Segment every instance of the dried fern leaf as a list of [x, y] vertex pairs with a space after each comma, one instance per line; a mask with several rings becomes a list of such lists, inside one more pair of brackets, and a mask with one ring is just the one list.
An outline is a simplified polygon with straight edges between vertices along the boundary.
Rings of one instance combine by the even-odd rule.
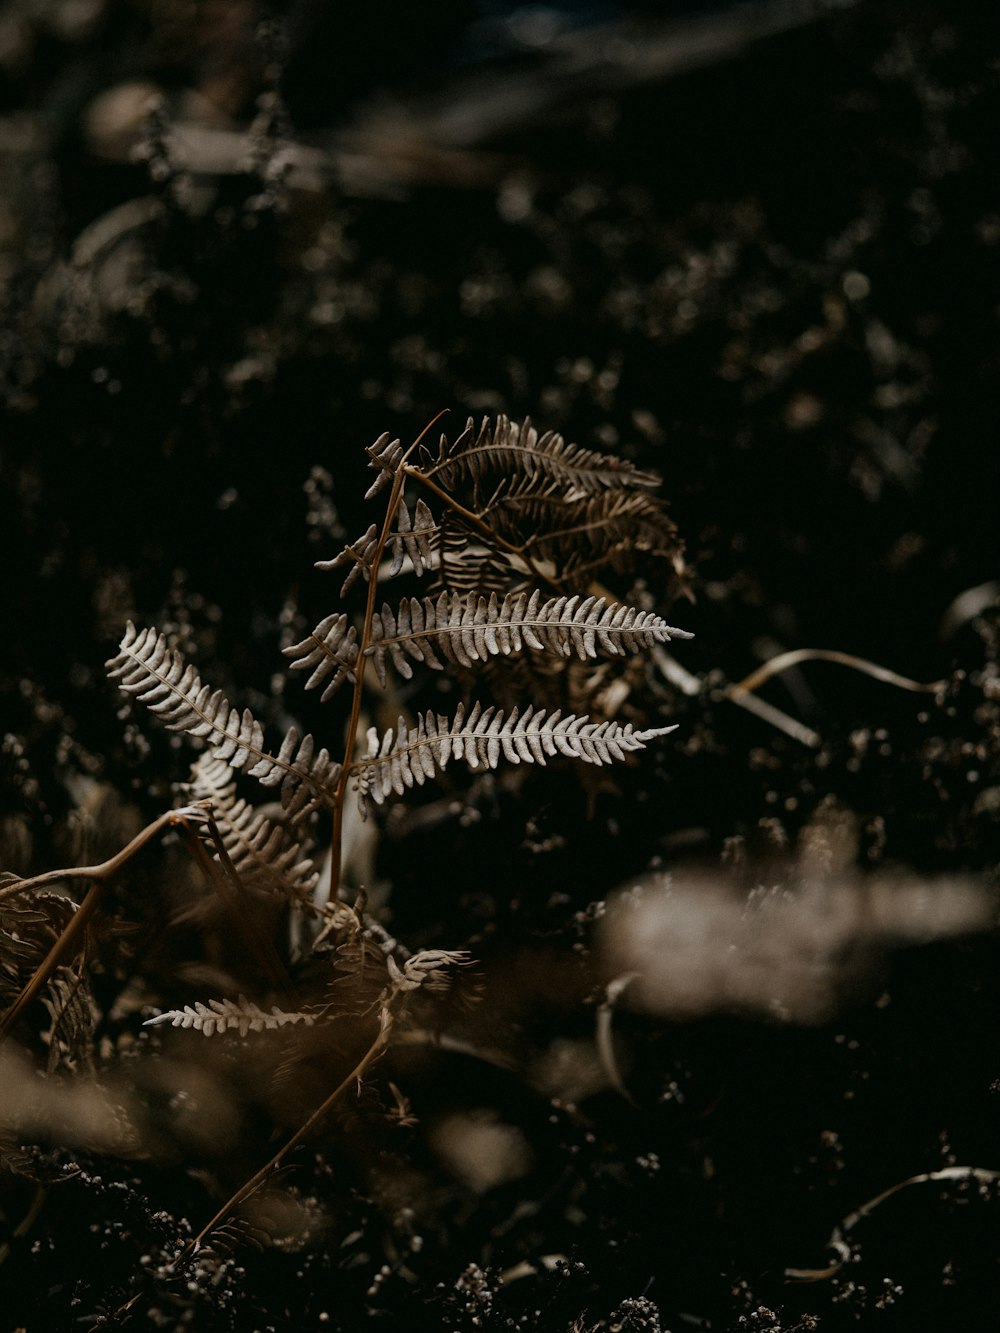
[[387, 604], [373, 619], [371, 645], [365, 650], [372, 658], [381, 683], [386, 684], [386, 660], [390, 657], [396, 670], [406, 679], [413, 675], [409, 658], [440, 670], [446, 661], [467, 668], [490, 657], [530, 651], [584, 659], [603, 655], [620, 656], [691, 635], [666, 624], [659, 616], [601, 598], [560, 597], [543, 600], [537, 589], [530, 593], [509, 594], [501, 601], [495, 593], [488, 597], [443, 592], [437, 599], [402, 599], [395, 614]]
[[[631, 574], [635, 570], [637, 549], [636, 544], [629, 536], [610, 544], [596, 553], [589, 552], [584, 548], [569, 552], [560, 566], [560, 578], [562, 582], [575, 586], [586, 586], [592, 579], [604, 577], [610, 569], [621, 575]], [[677, 580], [677, 591], [683, 590], [689, 582], [689, 571], [679, 547], [672, 553], [664, 551], [653, 553], [668, 558]]]
[[525, 549], [536, 555], [560, 561], [583, 545], [595, 554], [619, 542], [627, 541], [637, 550], [671, 557], [682, 548], [676, 527], [668, 516], [664, 502], [644, 491], [614, 489], [599, 494], [569, 498], [560, 490], [551, 488], [541, 493], [522, 485], [503, 489], [492, 501], [486, 512], [490, 521], [502, 535], [524, 541]]
[[282, 804], [296, 815], [317, 804], [332, 804], [340, 768], [323, 748], [317, 754], [311, 734], [301, 738], [294, 727], [287, 732], [277, 756], [265, 749], [262, 727], [247, 708], [241, 714], [220, 691], [203, 684], [193, 665], [186, 664], [182, 655], [169, 647], [166, 637], [151, 627], [139, 632], [130, 621], [118, 655], [107, 663], [109, 675], [123, 691], [143, 702], [169, 730], [207, 741], [215, 758], [223, 760], [233, 769], [243, 770], [269, 788], [280, 787]]
[[308, 691], [326, 682], [320, 701], [325, 702], [346, 682], [354, 684], [358, 653], [357, 632], [344, 613], [334, 613], [323, 619], [305, 639], [282, 650], [290, 660], [290, 671], [310, 670], [311, 674], [304, 684]]
[[289, 1025], [302, 1024], [309, 1026], [315, 1022], [315, 1014], [304, 1011], [286, 1012], [274, 1006], [267, 1012], [241, 995], [237, 1000], [212, 1000], [207, 1005], [200, 1002], [186, 1006], [182, 1009], [166, 1011], [145, 1021], [144, 1026], [169, 1025], [173, 1027], [196, 1030], [207, 1036], [234, 1031], [243, 1038], [247, 1033], [278, 1029]]
[[366, 582], [370, 579], [374, 557], [378, 544], [378, 529], [373, 523], [359, 539], [348, 545], [336, 556], [329, 560], [315, 562], [315, 568], [325, 571], [344, 568], [348, 571], [341, 588], [341, 596], [345, 596], [359, 577], [363, 577]]
[[217, 826], [230, 859], [245, 885], [295, 899], [300, 903], [311, 903], [312, 895], [319, 878], [319, 870], [301, 845], [286, 828], [270, 819], [236, 795], [236, 784], [230, 768], [225, 762], [204, 754], [193, 764], [190, 788], [194, 800], [210, 799]]
[[[74, 900], [62, 893], [32, 890], [30, 894], [0, 901], [0, 1009], [12, 1001], [45, 958], [57, 938], [62, 934], [78, 907]], [[13, 888], [21, 878], [6, 871], [0, 875], [0, 888]]]
[[48, 1074], [61, 1067], [77, 1073], [93, 1070], [94, 1064], [94, 1036], [99, 1018], [99, 1013], [83, 968], [82, 960], [78, 959], [72, 966], [60, 966], [53, 973], [39, 999], [51, 1018], [49, 1028], [39, 1033], [40, 1039], [49, 1049]]
[[392, 988], [400, 993], [411, 993], [421, 988], [441, 993], [450, 989], [453, 979], [449, 969], [470, 967], [473, 961], [470, 953], [464, 950], [454, 951], [433, 949], [421, 951], [407, 959], [401, 969], [391, 954], [386, 955], [386, 965]]
[[472, 531], [465, 521], [447, 511], [441, 522], [436, 544], [437, 550], [434, 584], [437, 590], [480, 595], [495, 592], [501, 596], [510, 592], [529, 591], [537, 579], [526, 562], [512, 553], [486, 544], [481, 533]]
[[637, 731], [629, 724], [621, 725], [612, 721], [593, 722], [587, 716], [548, 714], [529, 706], [522, 715], [516, 707], [505, 717], [504, 711], [475, 704], [466, 718], [464, 707], [460, 704], [452, 721], [429, 710], [411, 728], [403, 718], [380, 738], [374, 727], [368, 733], [368, 756], [351, 766], [363, 812], [368, 798], [380, 805], [393, 793], [401, 796], [407, 788], [422, 784], [445, 768], [452, 758], [461, 759], [472, 768], [495, 768], [502, 757], [513, 763], [523, 762], [545, 764], [546, 758], [561, 755], [600, 765], [624, 759], [626, 753], [644, 748], [650, 740], [675, 730], [674, 726]]
[[437, 458], [422, 470], [446, 487], [454, 487], [464, 475], [477, 484], [488, 476], [520, 476], [541, 487], [556, 481], [571, 495], [598, 494], [606, 488], [656, 488], [661, 480], [653, 474], [641, 471], [625, 460], [566, 443], [562, 436], [554, 432], [538, 433], [527, 417], [520, 425], [500, 415], [494, 426], [485, 418], [477, 434], [471, 417], [463, 432], [451, 443], [442, 435]]
[[439, 532], [433, 513], [422, 499], [418, 498], [412, 519], [404, 500], [400, 501], [393, 530], [389, 539], [393, 557], [386, 575], [393, 578], [402, 570], [405, 558], [409, 557], [414, 572], [419, 578], [435, 561], [434, 549], [431, 538]]
[[373, 498], [389, 484], [395, 475], [404, 456], [405, 451], [399, 439], [391, 440], [388, 432], [384, 432], [366, 451], [371, 459], [369, 466], [377, 470], [378, 475], [365, 494], [365, 500]]

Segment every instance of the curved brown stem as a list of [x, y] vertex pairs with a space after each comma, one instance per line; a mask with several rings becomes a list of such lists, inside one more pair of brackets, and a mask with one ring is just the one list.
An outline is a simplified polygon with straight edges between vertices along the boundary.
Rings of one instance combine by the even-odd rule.
[[209, 814], [209, 803], [201, 802], [195, 805], [166, 812], [141, 831], [121, 850], [105, 862], [92, 866], [54, 870], [21, 880], [0, 890], [0, 901], [68, 879], [80, 878], [101, 882], [108, 881], [116, 874], [150, 841], [164, 830], [185, 822], [203, 822]]
[[941, 681], [926, 683], [918, 682], [868, 660], [842, 651], [822, 649], [797, 649], [776, 656], [751, 673], [741, 681], [730, 687], [730, 694], [738, 692], [748, 693], [754, 691], [773, 676], [805, 661], [823, 661], [836, 663], [858, 671], [880, 681], [908, 691], [934, 693], [942, 689], [945, 683]]
[[4, 1041], [16, 1020], [48, 981], [97, 909], [107, 885], [147, 843], [165, 829], [177, 826], [190, 828], [192, 822], [202, 822], [211, 816], [205, 802], [200, 804], [165, 813], [135, 836], [122, 850], [105, 862], [95, 866], [50, 871], [18, 882], [0, 891], [1, 900], [42, 888], [49, 884], [72, 878], [85, 878], [91, 881], [89, 889], [72, 917], [53, 944], [45, 958], [0, 1020], [0, 1044]]
[[351, 711], [345, 738], [343, 762], [333, 801], [333, 828], [331, 844], [331, 877], [330, 898], [335, 899], [339, 891], [342, 865], [343, 814], [362, 707], [365, 669], [367, 664], [366, 651], [370, 645], [378, 586], [378, 571], [403, 492], [405, 481], [414, 471], [406, 466], [406, 461], [443, 414], [443, 410], [432, 419], [404, 453], [395, 473], [383, 523], [371, 563], [363, 625], [359, 642]]
[[383, 1007], [380, 1017], [379, 1032], [356, 1065], [272, 1158], [236, 1191], [189, 1244], [181, 1256], [181, 1261], [195, 1252], [215, 1229], [232, 1214], [235, 1209], [279, 1170], [285, 1159], [325, 1118], [337, 1100], [355, 1083], [359, 1083], [365, 1072], [386, 1047], [393, 1020], [388, 1008]]

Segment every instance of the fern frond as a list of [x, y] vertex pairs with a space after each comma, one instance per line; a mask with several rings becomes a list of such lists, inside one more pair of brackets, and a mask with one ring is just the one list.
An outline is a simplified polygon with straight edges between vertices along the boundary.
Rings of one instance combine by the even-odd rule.
[[358, 653], [357, 632], [344, 613], [329, 615], [318, 624], [307, 638], [282, 650], [291, 663], [290, 670], [295, 671], [311, 670], [311, 674], [305, 683], [305, 689], [310, 690], [327, 681], [320, 700], [325, 703], [345, 681], [354, 684]]
[[259, 888], [297, 899], [301, 903], [310, 902], [320, 871], [298, 841], [283, 827], [236, 796], [236, 784], [230, 768], [225, 762], [203, 753], [192, 767], [191, 792], [194, 800], [210, 799], [216, 823], [227, 853], [241, 879], [248, 888]]
[[473, 961], [470, 953], [464, 950], [450, 951], [433, 949], [421, 951], [406, 960], [401, 969], [391, 954], [386, 955], [386, 965], [392, 987], [399, 993], [411, 993], [423, 987], [431, 991], [443, 992], [449, 989], [452, 981], [449, 969], [470, 967]]
[[309, 1026], [315, 1022], [315, 1014], [304, 1011], [285, 1012], [274, 1006], [268, 1013], [242, 995], [236, 1000], [212, 1000], [207, 1005], [200, 1002], [186, 1006], [182, 1009], [166, 1011], [145, 1021], [144, 1026], [169, 1026], [196, 1030], [207, 1036], [234, 1031], [243, 1038], [247, 1033], [278, 1029], [289, 1025], [302, 1024]]
[[346, 567], [348, 571], [341, 588], [341, 596], [345, 596], [359, 577], [363, 577], [366, 582], [370, 579], [374, 557], [378, 544], [378, 529], [373, 523], [359, 539], [348, 545], [336, 556], [329, 560], [315, 562], [315, 568], [325, 571], [329, 571]]
[[437, 652], [447, 661], [467, 668], [487, 658], [530, 650], [565, 657], [575, 655], [583, 660], [603, 654], [620, 656], [691, 635], [668, 625], [659, 616], [601, 598], [560, 597], [543, 600], [537, 589], [530, 593], [509, 594], [503, 598], [443, 593], [436, 599], [402, 599], [395, 614], [387, 604], [372, 620], [372, 643], [365, 652], [371, 655], [381, 683], [386, 684], [386, 658], [390, 657], [397, 671], [405, 678], [413, 676], [409, 658], [439, 670], [445, 667]]
[[556, 481], [572, 495], [597, 494], [609, 487], [653, 489], [661, 483], [659, 477], [641, 471], [625, 460], [566, 443], [562, 436], [554, 432], [538, 433], [527, 418], [519, 425], [500, 415], [494, 426], [485, 418], [477, 434], [471, 417], [463, 432], [451, 443], [442, 435], [438, 455], [423, 471], [446, 487], [453, 487], [463, 475], [478, 483], [487, 476], [521, 476], [542, 487], [549, 481]]
[[[405, 557], [409, 556], [414, 572], [419, 576], [436, 561], [432, 539], [439, 531], [431, 510], [422, 499], [418, 498], [412, 518], [404, 500], [400, 500], [393, 528], [389, 536], [388, 545], [391, 551], [391, 561], [383, 577], [394, 577], [402, 570]], [[378, 529], [373, 523], [359, 539], [348, 545], [333, 559], [316, 562], [315, 568], [325, 571], [347, 568], [347, 573], [341, 588], [341, 596], [345, 596], [360, 576], [367, 582], [372, 576], [372, 568], [378, 544]]]
[[406, 789], [432, 778], [453, 758], [462, 759], [472, 768], [495, 768], [502, 757], [513, 763], [523, 762], [545, 764], [546, 758], [561, 755], [600, 765], [624, 759], [626, 753], [644, 748], [651, 739], [673, 732], [675, 726], [638, 731], [611, 721], [593, 722], [587, 716], [548, 714], [529, 706], [522, 715], [515, 707], [508, 716], [493, 707], [483, 708], [476, 702], [467, 718], [460, 704], [452, 721], [428, 710], [411, 728], [403, 718], [381, 738], [373, 727], [368, 734], [368, 756], [352, 765], [363, 812], [366, 797], [381, 805], [391, 793], [402, 795]]
[[[627, 536], [595, 553], [580, 549], [570, 552], [560, 567], [560, 580], [575, 586], [586, 586], [592, 579], [604, 577], [610, 569], [620, 575], [632, 574], [636, 566], [636, 543]], [[652, 553], [668, 560], [676, 577], [678, 590], [683, 590], [687, 586], [690, 574], [679, 545], [673, 552], [660, 551]]]
[[526, 550], [541, 557], [561, 558], [584, 543], [596, 553], [620, 541], [629, 540], [638, 550], [670, 555], [680, 548], [676, 527], [666, 514], [664, 502], [646, 492], [615, 489], [598, 494], [569, 498], [558, 488], [550, 487], [540, 492], [523, 484], [502, 489], [491, 501], [484, 513], [501, 534], [524, 542]]
[[151, 627], [139, 632], [130, 621], [118, 655], [107, 663], [108, 672], [123, 691], [144, 703], [170, 730], [209, 742], [214, 757], [224, 761], [233, 769], [244, 770], [267, 787], [280, 787], [282, 804], [297, 815], [315, 804], [332, 804], [341, 766], [333, 762], [325, 748], [316, 753], [312, 735], [301, 738], [294, 727], [288, 730], [277, 756], [264, 749], [263, 729], [248, 708], [240, 713], [221, 692], [203, 684], [196, 670]]

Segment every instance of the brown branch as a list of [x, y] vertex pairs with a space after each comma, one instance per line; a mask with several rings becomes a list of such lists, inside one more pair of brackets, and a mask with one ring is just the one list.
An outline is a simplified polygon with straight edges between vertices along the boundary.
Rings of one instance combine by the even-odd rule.
[[190, 828], [192, 822], [203, 822], [210, 817], [205, 802], [165, 813], [139, 833], [119, 852], [101, 865], [52, 871], [20, 881], [0, 891], [0, 900], [35, 890], [65, 879], [82, 877], [91, 880], [89, 889], [70, 920], [54, 942], [45, 958], [0, 1020], [0, 1044], [4, 1041], [16, 1020], [48, 981], [97, 909], [108, 883], [121, 871], [144, 846], [165, 829], [178, 826]]
[[0, 890], [0, 901], [67, 879], [80, 878], [101, 882], [109, 881], [135, 856], [140, 849], [166, 829], [187, 821], [196, 823], [205, 821], [208, 814], [208, 805], [204, 801], [194, 805], [169, 811], [159, 817], [139, 833], [122, 849], [108, 860], [98, 865], [49, 871], [33, 877], [21, 880]]
[[343, 765], [333, 798], [333, 826], [331, 852], [331, 874], [330, 899], [336, 899], [339, 891], [342, 867], [343, 813], [362, 707], [365, 669], [367, 664], [366, 651], [372, 641], [372, 630], [378, 586], [378, 570], [402, 496], [406, 478], [411, 472], [405, 462], [444, 413], [444, 409], [432, 419], [405, 452], [395, 473], [383, 524], [371, 563], [364, 619], [359, 643], [350, 717], [345, 739]]

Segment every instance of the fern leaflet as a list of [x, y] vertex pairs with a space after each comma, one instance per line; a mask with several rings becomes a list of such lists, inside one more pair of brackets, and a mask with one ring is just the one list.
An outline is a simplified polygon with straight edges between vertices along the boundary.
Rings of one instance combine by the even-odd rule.
[[587, 717], [535, 709], [529, 705], [522, 714], [516, 707], [506, 716], [502, 710], [475, 704], [466, 718], [464, 707], [460, 703], [452, 721], [429, 710], [419, 717], [415, 726], [409, 726], [403, 718], [380, 738], [374, 727], [368, 731], [368, 756], [352, 765], [362, 811], [366, 811], [366, 797], [381, 805], [391, 793], [402, 795], [407, 788], [422, 784], [444, 769], [452, 758], [461, 759], [472, 768], [495, 768], [501, 757], [512, 763], [546, 763], [546, 758], [560, 755], [599, 765], [624, 759], [626, 753], [644, 748], [649, 741], [675, 730], [674, 726], [637, 731], [629, 724], [622, 725], [611, 721], [593, 722]]
[[231, 768], [224, 762], [204, 753], [193, 766], [190, 786], [194, 800], [211, 800], [214, 817], [227, 853], [241, 879], [248, 887], [259, 888], [293, 897], [302, 903], [309, 902], [319, 877], [318, 869], [301, 845], [284, 827], [236, 796], [236, 785]]
[[598, 494], [608, 487], [653, 489], [659, 485], [659, 477], [641, 471], [625, 460], [568, 444], [555, 432], [538, 433], [528, 418], [518, 425], [501, 414], [492, 428], [488, 419], [484, 420], [477, 434], [471, 417], [462, 433], [451, 443], [442, 435], [437, 457], [424, 467], [425, 474], [452, 488], [463, 474], [478, 482], [488, 475], [525, 476], [540, 484], [552, 479], [567, 488], [568, 497]]
[[198, 1002], [178, 1010], [169, 1010], [146, 1020], [143, 1026], [157, 1026], [166, 1025], [199, 1031], [206, 1036], [235, 1031], [241, 1038], [251, 1031], [260, 1032], [297, 1024], [312, 1025], [315, 1021], [315, 1015], [306, 1011], [285, 1012], [274, 1006], [267, 1012], [241, 995], [238, 1000], [213, 1000], [206, 1004]]
[[317, 754], [311, 734], [301, 738], [294, 727], [288, 730], [277, 756], [264, 749], [263, 729], [248, 708], [240, 713], [220, 691], [202, 684], [197, 672], [153, 627], [139, 632], [130, 621], [118, 655], [107, 663], [109, 676], [118, 681], [119, 688], [145, 704], [169, 730], [209, 741], [215, 758], [225, 761], [231, 768], [245, 770], [266, 787], [280, 787], [282, 803], [296, 815], [317, 804], [332, 804], [340, 768], [323, 748]]

